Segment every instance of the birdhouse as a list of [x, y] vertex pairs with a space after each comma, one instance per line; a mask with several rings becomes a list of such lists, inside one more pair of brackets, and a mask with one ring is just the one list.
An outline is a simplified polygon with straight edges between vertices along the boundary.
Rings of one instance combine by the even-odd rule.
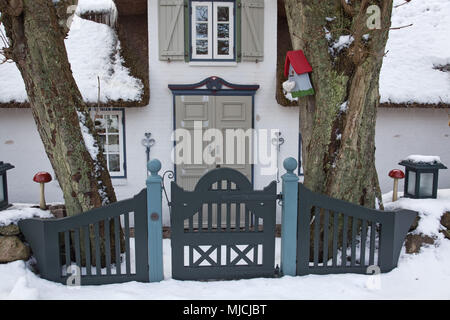
[[313, 88], [309, 77], [309, 73], [312, 72], [312, 68], [301, 49], [296, 51], [288, 51], [286, 56], [284, 74], [288, 79], [288, 80], [283, 83], [283, 89], [294, 98], [297, 98], [309, 95], [313, 95], [315, 93]]

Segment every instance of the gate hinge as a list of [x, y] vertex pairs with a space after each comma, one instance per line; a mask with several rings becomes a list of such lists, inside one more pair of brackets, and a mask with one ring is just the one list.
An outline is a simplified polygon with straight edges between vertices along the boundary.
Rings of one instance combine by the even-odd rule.
[[279, 201], [277, 202], [279, 206], [282, 206], [283, 204], [283, 195], [284, 194], [281, 193], [277, 194], [276, 199]]

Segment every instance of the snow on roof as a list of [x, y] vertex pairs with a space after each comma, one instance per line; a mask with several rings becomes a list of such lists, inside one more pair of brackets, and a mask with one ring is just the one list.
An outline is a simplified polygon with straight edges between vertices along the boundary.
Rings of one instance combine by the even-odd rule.
[[[450, 64], [450, 43], [449, 39], [450, 23], [450, 1], [436, 0], [414, 0], [393, 10], [392, 21], [392, 27], [397, 27], [414, 24], [410, 27], [390, 31], [386, 51], [389, 51], [383, 61], [380, 78], [380, 94], [382, 103], [391, 103], [450, 104], [450, 73], [438, 70], [437, 67]], [[394, 0], [394, 6], [405, 2], [403, 0]]]
[[113, 0], [78, 0], [77, 13], [82, 14], [89, 12], [105, 12], [116, 11], [116, 6]]
[[298, 50], [296, 51], [288, 51], [286, 56], [284, 73], [286, 78], [287, 76], [288, 78], [289, 71], [289, 67], [291, 64], [297, 74], [300, 74], [312, 72], [312, 68], [308, 61], [307, 60], [302, 50]]
[[[94, 22], [75, 16], [68, 37], [65, 42], [69, 60], [74, 77], [84, 99], [88, 103], [95, 103], [98, 99], [98, 76], [100, 80], [100, 101], [104, 103], [120, 100], [129, 101], [139, 101], [143, 93], [143, 85], [141, 81], [133, 77], [124, 65], [124, 61], [120, 54], [120, 43], [114, 30], [107, 25]], [[8, 103], [13, 102], [22, 103], [27, 101], [27, 96], [23, 80], [19, 71], [14, 63], [0, 64], [0, 103]], [[111, 1], [102, 0], [101, 3]], [[86, 1], [79, 0], [81, 4]], [[0, 59], [4, 58], [0, 54]]]

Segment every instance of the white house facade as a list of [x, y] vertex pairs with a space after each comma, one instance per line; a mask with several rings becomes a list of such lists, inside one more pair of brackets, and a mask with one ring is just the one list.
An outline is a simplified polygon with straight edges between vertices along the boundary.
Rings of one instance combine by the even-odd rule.
[[[177, 180], [184, 179], [187, 187], [200, 175], [218, 165], [227, 167], [222, 158], [208, 166], [183, 167], [175, 165], [173, 159], [174, 143], [172, 136], [175, 128], [191, 130], [195, 121], [200, 123], [204, 130], [220, 126], [221, 131], [227, 128], [279, 131], [284, 141], [279, 147], [277, 167], [283, 175], [282, 162], [286, 157], [299, 158], [299, 107], [286, 107], [279, 105], [275, 97], [277, 77], [277, 1], [268, 0], [217, 1], [147, 0], [149, 86], [150, 98], [147, 106], [137, 107], [112, 108], [96, 112], [116, 194], [120, 200], [134, 195], [145, 187], [146, 173], [146, 148], [141, 144], [147, 132], [155, 141], [150, 150], [150, 157], [159, 159], [162, 163], [161, 174], [168, 170], [175, 171]], [[387, 176], [390, 169], [399, 168], [398, 162], [410, 154], [439, 155], [444, 164], [450, 164], [450, 133], [448, 108], [379, 108], [376, 131], [376, 164], [383, 193], [392, 190], [392, 180]], [[14, 165], [16, 169], [9, 171], [9, 196], [11, 202], [37, 202], [39, 198], [38, 186], [31, 179], [37, 171], [53, 172], [36, 129], [30, 108], [0, 108], [0, 160]], [[268, 164], [257, 163], [247, 168], [241, 168], [253, 182], [255, 188], [263, 188], [278, 177], [276, 171], [267, 173]], [[63, 202], [62, 194], [56, 180], [47, 185], [46, 195], [48, 202]], [[441, 171], [439, 188], [450, 188], [450, 170]], [[164, 203], [164, 224], [169, 224], [168, 205]], [[269, 137], [265, 146], [276, 150]], [[253, 150], [253, 159], [258, 159], [258, 150]], [[193, 172], [193, 181], [188, 181], [189, 172]], [[253, 45], [255, 49], [246, 52]]]

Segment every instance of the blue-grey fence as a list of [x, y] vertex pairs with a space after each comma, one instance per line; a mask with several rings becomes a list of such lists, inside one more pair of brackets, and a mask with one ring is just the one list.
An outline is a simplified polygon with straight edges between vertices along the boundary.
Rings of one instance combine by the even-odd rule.
[[[171, 216], [172, 278], [185, 280], [234, 279], [257, 277], [270, 277], [275, 275], [275, 245], [276, 183], [272, 182], [263, 190], [254, 190], [250, 181], [238, 171], [227, 168], [211, 170], [200, 179], [194, 191], [189, 192], [172, 183]], [[130, 281], [153, 282], [163, 280], [162, 223], [162, 179], [159, 173], [162, 164], [157, 160], [152, 160], [148, 165], [147, 187], [134, 197], [72, 217], [57, 219], [29, 219], [20, 221], [19, 226], [36, 257], [38, 271], [44, 279], [65, 283], [78, 279], [81, 285], [116, 283]], [[417, 215], [415, 211], [403, 210], [392, 212], [370, 209], [312, 192], [305, 187], [294, 172], [297, 166], [296, 159], [288, 158], [283, 162], [287, 172], [282, 177], [282, 207], [281, 273], [285, 275], [325, 274], [330, 273], [367, 273], [377, 265], [381, 272], [387, 272], [396, 267], [405, 236]], [[130, 226], [134, 221], [134, 236]]]
[[[42, 278], [63, 283], [67, 283], [69, 277], [80, 276], [81, 284], [85, 285], [123, 282], [132, 281], [148, 281], [149, 277], [147, 265], [148, 261], [147, 238], [147, 210], [146, 199], [147, 193], [145, 189], [135, 197], [71, 217], [56, 219], [28, 219], [19, 222], [19, 227], [30, 245], [37, 262], [37, 268]], [[134, 218], [134, 241], [130, 241], [130, 218]], [[120, 220], [124, 222], [120, 229]]]
[[[148, 168], [151, 173], [147, 180], [147, 188], [143, 190], [133, 198], [121, 201], [74, 216], [57, 219], [42, 219], [36, 218], [19, 221], [19, 226], [27, 241], [30, 245], [37, 262], [37, 268], [42, 278], [63, 283], [90, 285], [126, 282], [130, 281], [151, 282], [163, 280], [162, 253], [161, 178], [158, 174], [162, 164], [157, 160], [153, 160], [148, 164]], [[129, 227], [134, 222], [134, 229]]]

